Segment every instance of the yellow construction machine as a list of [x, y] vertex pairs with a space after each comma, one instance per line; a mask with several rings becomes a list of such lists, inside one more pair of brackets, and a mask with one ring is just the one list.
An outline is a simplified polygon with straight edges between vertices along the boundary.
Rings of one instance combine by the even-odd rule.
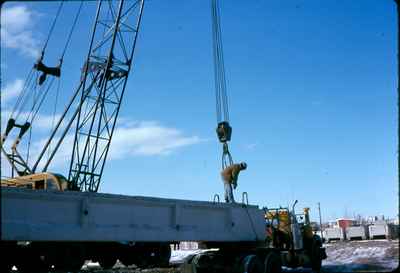
[[310, 267], [315, 271], [320, 271], [322, 260], [326, 258], [325, 248], [322, 247], [322, 241], [320, 237], [312, 232], [309, 213], [309, 208], [304, 208], [303, 213], [296, 214], [294, 208], [297, 202], [297, 199], [292, 207], [292, 209], [280, 207], [281, 208], [264, 208], [266, 224], [266, 242], [269, 247], [279, 249], [281, 254], [282, 265], [293, 268], [301, 266], [306, 267]]
[[1, 187], [11, 187], [32, 189], [39, 190], [55, 190], [62, 191], [67, 190], [68, 183], [65, 177], [59, 174], [47, 172], [43, 172], [45, 173], [40, 173], [27, 175], [13, 178], [3, 179], [1, 181]]

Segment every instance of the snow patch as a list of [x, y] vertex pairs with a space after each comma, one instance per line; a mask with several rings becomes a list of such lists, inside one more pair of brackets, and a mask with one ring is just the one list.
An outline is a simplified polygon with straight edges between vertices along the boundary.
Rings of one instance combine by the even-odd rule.
[[173, 250], [171, 254], [170, 263], [173, 264], [183, 263], [186, 259], [194, 255], [195, 255], [205, 251], [203, 250]]

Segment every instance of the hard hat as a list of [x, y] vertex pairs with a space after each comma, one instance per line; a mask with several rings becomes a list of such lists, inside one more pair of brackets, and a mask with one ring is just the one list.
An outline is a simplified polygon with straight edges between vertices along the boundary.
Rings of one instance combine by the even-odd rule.
[[240, 165], [242, 169], [246, 169], [247, 168], [247, 164], [245, 162], [241, 162]]

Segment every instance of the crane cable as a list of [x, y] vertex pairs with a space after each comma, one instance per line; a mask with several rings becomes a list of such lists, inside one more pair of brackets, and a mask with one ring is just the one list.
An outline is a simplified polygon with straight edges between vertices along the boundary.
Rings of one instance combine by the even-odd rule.
[[[27, 117], [27, 121], [31, 118], [29, 122], [32, 123], [37, 115], [37, 114], [43, 103], [45, 98], [49, 91], [54, 81], [54, 77], [50, 82], [47, 86], [47, 88], [44, 84], [40, 89], [45, 89], [45, 91], [44, 92], [40, 90], [40, 94], [41, 98], [36, 98], [31, 110], [31, 114]], [[60, 62], [58, 67], [60, 70], [63, 60], [63, 59], [68, 48], [70, 41], [81, 11], [83, 4], [83, 0], [81, 0], [81, 2], [77, 12], [70, 30], [64, 47], [60, 58]], [[60, 5], [50, 30], [48, 39], [47, 39], [43, 49], [41, 58], [42, 58], [48, 43], [49, 38], [51, 35], [60, 12], [62, 5], [61, 3]], [[60, 87], [60, 83], [58, 83], [57, 90], [56, 98], [58, 98], [58, 95]], [[53, 116], [55, 116], [55, 113], [53, 113]], [[57, 101], [54, 103], [57, 104]], [[37, 107], [37, 103], [39, 103], [38, 105]]]
[[[38, 61], [32, 68], [25, 79], [24, 84], [9, 117], [9, 121], [10, 119], [18, 120], [19, 116], [22, 114], [26, 115], [26, 119], [25, 124], [29, 123], [29, 138], [27, 150], [26, 161], [30, 160], [29, 159], [32, 129], [31, 125], [37, 116], [38, 112], [43, 104], [46, 97], [50, 90], [55, 78], [53, 77], [50, 83], [42, 85], [38, 83], [38, 73], [34, 73], [39, 71], [35, 65], [43, 60], [50, 39], [53, 33], [64, 3], [64, 1], [61, 1], [48, 33], [46, 40], [41, 51], [41, 54]], [[57, 69], [60, 69], [66, 52], [70, 42], [80, 14], [83, 6], [83, 0], [81, 2], [68, 35], [65, 45], [63, 49]], [[29, 98], [32, 98], [32, 105], [30, 111], [25, 114], [23, 111], [25, 108]], [[60, 81], [58, 80], [55, 108], [56, 108], [60, 86]], [[34, 92], [33, 97], [28, 95], [31, 90]], [[53, 113], [53, 121], [55, 117], [55, 110]], [[37, 88], [39, 84], [41, 86]]]
[[50, 29], [48, 34], [47, 37], [46, 41], [42, 49], [41, 59], [42, 58], [43, 58], [45, 50], [46, 50], [49, 40], [52, 35], [53, 31], [59, 16], [64, 3], [64, 1], [61, 1], [57, 11], [56, 14], [55, 19], [54, 17], [53, 22]]
[[76, 24], [78, 20], [79, 15], [80, 15], [83, 4], [83, 0], [81, 0], [81, 2], [77, 12], [75, 16], [73, 24], [71, 28], [65, 45], [60, 59], [61, 61], [61, 63], [63, 59], [67, 49], [72, 36], [72, 34], [75, 28]]
[[218, 0], [212, 0], [212, 6], [213, 40], [214, 66], [215, 85], [216, 93], [217, 118], [217, 122], [225, 121], [229, 122], [229, 116], [228, 101], [226, 89], [226, 83], [224, 61], [223, 52], [223, 48], [221, 35], [220, 16]]
[[[76, 14], [60, 58], [58, 66], [54, 67], [47, 67], [42, 62], [48, 45], [63, 7], [64, 1], [61, 1], [48, 33], [46, 40], [42, 48], [40, 57], [31, 69], [25, 80], [22, 88], [18, 96], [15, 104], [10, 113], [7, 126], [5, 133], [2, 137], [4, 141], [11, 129], [16, 126], [21, 128], [19, 135], [21, 138], [27, 128], [29, 131], [29, 136], [26, 153], [26, 162], [29, 162], [31, 141], [32, 139], [32, 127], [31, 125], [38, 113], [56, 77], [60, 78], [61, 74], [61, 66], [68, 47], [71, 40], [72, 34], [76, 26], [83, 4], [83, 0], [81, 0], [79, 8]], [[54, 107], [52, 127], [53, 126], [55, 117], [55, 111], [57, 106], [57, 102], [59, 94], [60, 85], [60, 81], [58, 78], [58, 83], [55, 106]], [[19, 125], [15, 123], [21, 114], [27, 117], [24, 125]], [[23, 112], [30, 98], [32, 98], [32, 103], [31, 110], [25, 113]], [[47, 74], [55, 76], [51, 79], [50, 83], [42, 85], [45, 81]], [[33, 90], [33, 97], [28, 94]], [[38, 78], [39, 71], [43, 74]], [[46, 90], [43, 93], [42, 90]]]
[[233, 160], [229, 150], [228, 143], [231, 138], [232, 129], [229, 123], [229, 117], [228, 98], [226, 88], [226, 82], [224, 62], [220, 21], [220, 14], [218, 0], [211, 0], [212, 33], [213, 39], [213, 49], [214, 71], [216, 106], [217, 123], [218, 123], [216, 131], [219, 141], [223, 144], [222, 163], [222, 170], [233, 164]]
[[[28, 74], [28, 75], [24, 82], [24, 85], [18, 97], [16, 102], [10, 115], [10, 120], [14, 115], [18, 108], [18, 111], [15, 120], [17, 120], [22, 111], [26, 105], [27, 99], [24, 99], [27, 90], [30, 90], [34, 87], [28, 88], [32, 85], [31, 83], [34, 73], [35, 68], [33, 67]], [[49, 41], [51, 37], [57, 21], [58, 21], [58, 19], [64, 3], [64, 1], [61, 1], [57, 10], [56, 14], [54, 18], [48, 34], [45, 42], [43, 46], [41, 51], [41, 55], [39, 60], [42, 60]]]
[[[58, 101], [59, 94], [60, 88], [60, 81], [58, 81], [57, 88], [57, 92], [56, 92], [54, 108], [53, 113], [52, 121], [51, 128], [52, 126], [52, 131], [54, 130], [55, 122], [56, 113]], [[50, 152], [52, 149], [50, 143], [49, 145], [48, 153], [47, 156], [47, 160], [50, 156]]]
[[[77, 23], [83, 4], [83, 0], [81, 0], [80, 5], [76, 14], [63, 50], [60, 58], [58, 67], [60, 70], [63, 62], [63, 59], [69, 45], [72, 35]], [[33, 112], [33, 106], [30, 114], [31, 118], [30, 123], [31, 125], [37, 115], [37, 114], [43, 103], [45, 98], [49, 91], [53, 83], [55, 78], [53, 77], [45, 91], [46, 92], [41, 92], [42, 96], [40, 100], [39, 105], [33, 115], [31, 115]], [[54, 125], [58, 100], [60, 88], [60, 79], [57, 82], [57, 87], [54, 106], [52, 121], [52, 127], [54, 130]], [[57, 14], [50, 31], [49, 34], [50, 36], [54, 28], [55, 23], [59, 15], [62, 5], [58, 8]], [[28, 143], [27, 154], [27, 162], [29, 158], [30, 142], [31, 144], [30, 138]], [[47, 46], [48, 38], [47, 40], [44, 47], [42, 54], [43, 58], [44, 50]], [[49, 155], [51, 148], [48, 149], [48, 155]], [[31, 137], [31, 126], [30, 129], [30, 134], [29, 138]], [[27, 122], [29, 118], [28, 115]], [[44, 88], [44, 86], [41, 87]]]
[[[80, 5], [76, 14], [67, 39], [63, 50], [60, 59], [59, 67], [60, 69], [63, 61], [63, 59], [69, 44], [79, 16], [82, 8], [83, 2], [83, 0], [81, 0], [81, 1]], [[32, 123], [36, 116], [48, 92], [51, 87], [54, 80], [54, 78], [53, 77], [49, 85], [45, 88], [42, 86], [45, 90], [45, 92], [41, 92], [42, 96], [43, 97], [39, 100], [37, 97], [36, 101], [32, 107], [31, 111], [33, 112], [37, 102], [39, 101], [39, 107], [38, 105], [35, 112], [32, 116], [30, 123]], [[53, 30], [61, 9], [62, 5], [61, 4], [57, 12], [56, 17], [53, 22], [49, 35], [50, 36]], [[58, 80], [58, 82], [56, 98], [58, 98], [59, 88], [60, 90], [60, 84]], [[44, 48], [42, 52], [44, 52], [44, 51], [47, 46], [48, 40], [50, 39], [47, 39]], [[29, 118], [29, 116], [28, 115], [27, 122]], [[57, 104], [57, 101], [54, 103]], [[54, 117], [55, 113], [53, 113]]]

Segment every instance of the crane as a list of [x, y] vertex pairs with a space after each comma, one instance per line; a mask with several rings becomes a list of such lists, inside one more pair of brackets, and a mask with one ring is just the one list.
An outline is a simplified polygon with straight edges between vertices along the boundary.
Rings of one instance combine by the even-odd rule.
[[[62, 59], [72, 34], [72, 28], [58, 67], [49, 67], [43, 64], [44, 51], [49, 39], [46, 42], [41, 57], [32, 69], [31, 73], [42, 73], [37, 82], [26, 81], [24, 91], [29, 92], [32, 86], [44, 89], [33, 110], [32, 118], [23, 123], [17, 121], [18, 115], [10, 117], [0, 143], [3, 154], [11, 165], [13, 170], [21, 177], [30, 176], [46, 172], [69, 131], [75, 126], [72, 149], [72, 153], [69, 164], [68, 179], [68, 189], [93, 192], [98, 191], [107, 156], [126, 87], [129, 73], [133, 64], [133, 58], [144, 6], [144, 0], [130, 1], [120, 1], [98, 1], [97, 8], [92, 30], [88, 52], [82, 70], [80, 81], [68, 103], [34, 162], [30, 164], [23, 157], [18, 150], [18, 145], [29, 130], [36, 114], [49, 90], [54, 79], [62, 77], [61, 67]], [[4, 144], [13, 129], [19, 129], [17, 137], [8, 151]], [[49, 36], [53, 30], [62, 6], [61, 4], [51, 28]], [[22, 96], [17, 102], [20, 106], [24, 104]], [[44, 154], [48, 154], [48, 158], [46, 160]], [[77, 20], [75, 16], [74, 27]], [[28, 79], [33, 77], [28, 75]]]

